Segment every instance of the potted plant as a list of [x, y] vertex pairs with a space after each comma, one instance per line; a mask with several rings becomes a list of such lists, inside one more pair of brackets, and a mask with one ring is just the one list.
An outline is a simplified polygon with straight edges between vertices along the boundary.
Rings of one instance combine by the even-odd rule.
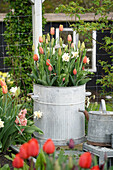
[[[56, 41], [53, 37], [55, 32], [53, 27], [51, 27], [50, 34], [44, 35], [39, 37], [39, 41], [38, 48], [39, 55], [34, 54], [32, 62], [32, 72], [31, 76], [34, 82], [33, 93], [34, 91], [34, 96], [32, 96], [34, 100], [34, 111], [41, 112], [43, 117], [37, 121], [36, 116], [34, 120], [36, 126], [40, 127], [44, 133], [43, 135], [38, 135], [36, 132], [35, 134], [39, 141], [39, 142], [43, 143], [46, 139], [50, 138], [54, 141], [55, 145], [66, 145], [67, 141], [71, 138], [73, 138], [76, 145], [77, 144], [83, 142], [85, 138], [85, 119], [83, 113], [78, 112], [79, 109], [84, 109], [85, 105], [85, 84], [91, 79], [87, 77], [89, 73], [85, 68], [86, 64], [88, 64], [89, 60], [86, 55], [86, 51], [84, 42], [82, 43], [79, 42], [77, 47], [72, 43], [72, 39], [71, 35], [68, 35], [67, 40], [67, 45], [64, 45], [61, 37], [58, 44], [56, 44], [57, 39]], [[59, 31], [63, 31], [63, 25], [59, 25]]]

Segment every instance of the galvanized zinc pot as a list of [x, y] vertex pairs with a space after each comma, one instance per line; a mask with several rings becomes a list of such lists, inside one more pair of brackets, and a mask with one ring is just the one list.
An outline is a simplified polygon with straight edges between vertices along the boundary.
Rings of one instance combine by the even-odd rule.
[[106, 111], [105, 100], [103, 99], [101, 99], [101, 103], [100, 106], [101, 106], [99, 111], [90, 111], [88, 115], [88, 113], [85, 113], [86, 117], [89, 119], [88, 124], [88, 130], [87, 143], [92, 145], [103, 146], [112, 146], [113, 140], [113, 112], [109, 111]]
[[43, 135], [39, 135], [38, 133], [35, 133], [35, 135], [38, 139], [39, 142], [43, 144], [48, 138], [52, 139], [56, 146], [59, 145], [66, 145], [70, 138], [74, 139], [76, 145], [77, 144], [82, 143], [85, 139], [85, 117], [83, 113], [78, 112], [79, 109], [84, 109], [85, 107], [85, 85], [83, 85], [75, 87], [60, 87], [46, 86], [35, 84], [33, 90], [35, 95], [31, 97], [34, 99], [34, 111], [41, 111], [43, 115], [42, 114], [42, 118], [37, 120], [36, 118], [34, 119], [35, 125], [41, 129], [44, 133]]

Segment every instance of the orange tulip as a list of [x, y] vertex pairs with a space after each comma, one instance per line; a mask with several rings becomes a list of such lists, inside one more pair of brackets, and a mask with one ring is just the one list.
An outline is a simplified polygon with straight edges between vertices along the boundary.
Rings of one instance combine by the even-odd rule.
[[77, 70], [75, 68], [73, 71], [74, 76], [75, 75], [77, 74]]
[[2, 86], [6, 86], [6, 85], [5, 81], [1, 80], [0, 81], [0, 85]]
[[39, 36], [39, 42], [42, 43], [43, 43], [43, 39], [42, 36]]
[[39, 50], [40, 54], [43, 54], [44, 52], [43, 48], [41, 47], [39, 47]]
[[7, 85], [3, 86], [2, 85], [2, 90], [3, 94], [7, 94], [8, 92]]
[[49, 139], [44, 143], [43, 147], [43, 151], [47, 153], [47, 154], [51, 154], [54, 153], [55, 149], [55, 146], [52, 140], [50, 139]]
[[83, 63], [86, 64], [87, 63], [87, 59], [86, 55], [83, 59]]
[[52, 71], [52, 67], [53, 66], [49, 65], [48, 70], [51, 71]]
[[63, 25], [60, 24], [59, 29], [59, 31], [63, 31]]
[[72, 41], [72, 37], [69, 33], [67, 40], [70, 42]]
[[79, 166], [82, 168], [90, 168], [91, 166], [92, 161], [92, 157], [90, 152], [86, 152], [82, 154], [79, 159]]
[[12, 163], [13, 167], [16, 168], [22, 168], [24, 166], [24, 162], [23, 159], [20, 158], [19, 154], [16, 154], [16, 155]]
[[36, 54], [35, 53], [33, 57], [34, 61], [38, 61], [38, 55]]
[[53, 27], [51, 27], [50, 32], [51, 35], [54, 35], [55, 33], [55, 28]]

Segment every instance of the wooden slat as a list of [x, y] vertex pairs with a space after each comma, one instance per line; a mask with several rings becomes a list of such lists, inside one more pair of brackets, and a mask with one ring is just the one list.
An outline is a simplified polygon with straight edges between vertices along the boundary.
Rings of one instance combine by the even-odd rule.
[[[47, 22], [64, 22], [68, 21], [73, 22], [75, 21], [75, 17], [74, 16], [70, 17], [70, 16], [63, 13], [53, 14], [55, 13], [48, 13], [44, 14], [44, 16], [47, 20]], [[96, 15], [96, 17], [94, 13], [87, 13], [85, 14], [80, 14], [79, 13], [81, 20], [88, 21], [96, 21], [102, 16], [100, 15]], [[109, 12], [111, 13], [107, 14], [108, 18], [108, 20], [112, 20], [113, 18], [113, 12]], [[78, 17], [77, 20], [78, 22]]]

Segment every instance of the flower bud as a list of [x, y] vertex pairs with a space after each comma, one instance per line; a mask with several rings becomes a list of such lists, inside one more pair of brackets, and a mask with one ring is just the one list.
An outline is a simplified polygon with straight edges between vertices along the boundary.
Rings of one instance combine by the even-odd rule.
[[74, 76], [75, 75], [77, 74], [77, 70], [75, 68], [73, 71]]
[[72, 169], [73, 165], [73, 160], [71, 156], [69, 156], [69, 163], [68, 164], [70, 169]]
[[56, 28], [52, 27], [50, 29], [50, 34], [53, 35], [55, 34], [55, 29]]
[[53, 66], [49, 65], [48, 69], [51, 73], [52, 69], [52, 67]]
[[24, 162], [23, 159], [20, 158], [19, 154], [16, 154], [16, 155], [12, 163], [13, 167], [16, 168], [22, 168], [24, 166]]
[[32, 51], [36, 50], [35, 49], [34, 43], [32, 46]]
[[85, 43], [83, 42], [81, 46], [81, 51], [83, 51], [85, 47]]
[[45, 42], [45, 35], [43, 35], [43, 42]]
[[62, 54], [61, 48], [59, 48], [58, 53], [60, 57]]
[[50, 64], [50, 59], [47, 59], [46, 61], [46, 65], [49, 66]]
[[38, 55], [36, 54], [35, 53], [33, 57], [34, 61], [38, 61]]
[[88, 170], [91, 166], [92, 161], [92, 157], [90, 152], [86, 152], [82, 154], [79, 159], [79, 166], [82, 168], [86, 168], [87, 169], [88, 167]]
[[71, 43], [71, 48], [74, 48], [74, 43]]
[[70, 42], [72, 41], [72, 36], [69, 34], [67, 39], [69, 43]]
[[86, 55], [83, 59], [83, 63], [86, 64], [87, 63], [87, 59]]
[[69, 50], [68, 49], [68, 45], [65, 46], [65, 51]]
[[46, 39], [46, 44], [48, 44], [48, 39]]
[[68, 145], [70, 149], [73, 149], [74, 147], [74, 140], [72, 139], [70, 139]]
[[42, 43], [43, 43], [43, 39], [42, 36], [39, 36], [39, 42]]
[[79, 39], [78, 46], [79, 49], [81, 45], [80, 40]]
[[51, 44], [53, 47], [54, 43], [54, 38], [52, 38], [51, 40]]
[[6, 86], [2, 86], [2, 90], [3, 94], [7, 94], [8, 93], [7, 84]]
[[61, 36], [60, 38], [60, 42], [59, 40], [60, 45], [61, 47], [63, 42]]
[[44, 52], [43, 48], [41, 47], [39, 47], [39, 50], [40, 54], [43, 54]]
[[58, 160], [58, 158], [55, 162], [54, 170], [61, 170]]
[[59, 31], [63, 31], [63, 25], [60, 24], [59, 29]]
[[47, 37], [48, 42], [50, 42], [50, 34], [48, 32]]

